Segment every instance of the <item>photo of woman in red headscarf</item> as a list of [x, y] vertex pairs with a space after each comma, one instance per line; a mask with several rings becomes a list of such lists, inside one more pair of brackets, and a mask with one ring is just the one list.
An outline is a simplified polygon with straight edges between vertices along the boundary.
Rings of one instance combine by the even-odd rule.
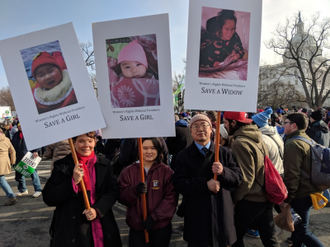
[[199, 72], [199, 77], [246, 80], [247, 76], [248, 39], [249, 35], [250, 13], [223, 9], [219, 9], [203, 7], [202, 10], [202, 17], [201, 40], [200, 49]]

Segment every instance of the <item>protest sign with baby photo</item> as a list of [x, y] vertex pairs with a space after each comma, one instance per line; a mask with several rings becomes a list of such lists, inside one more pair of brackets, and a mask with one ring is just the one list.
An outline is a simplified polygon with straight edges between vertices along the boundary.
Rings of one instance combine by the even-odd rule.
[[102, 132], [104, 138], [125, 138], [159, 136], [171, 136], [175, 135], [174, 127], [173, 108], [170, 51], [168, 14], [159, 15], [103, 22], [92, 23], [97, 81], [100, 104], [107, 126]]
[[73, 137], [77, 135], [105, 127], [105, 123], [88, 73], [72, 23], [66, 24], [30, 33], [0, 41], [0, 52], [10, 88], [28, 149], [31, 150]]

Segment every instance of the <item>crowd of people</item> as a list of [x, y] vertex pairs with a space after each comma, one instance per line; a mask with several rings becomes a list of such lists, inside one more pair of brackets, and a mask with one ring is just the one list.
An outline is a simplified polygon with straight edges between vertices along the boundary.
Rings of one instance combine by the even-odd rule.
[[[284, 209], [289, 208], [301, 218], [288, 240], [292, 246], [325, 246], [308, 230], [310, 210], [313, 206], [311, 195], [321, 193], [329, 200], [329, 190], [321, 191], [311, 182], [311, 146], [295, 137], [299, 136], [316, 142], [326, 147], [330, 146], [329, 122], [330, 114], [326, 108], [313, 111], [293, 109], [287, 112], [280, 108], [275, 111], [268, 107], [253, 114], [242, 112], [224, 112], [221, 116], [221, 125], [217, 126], [217, 113], [213, 111], [183, 112], [174, 115], [176, 136], [172, 137], [142, 138], [142, 157], [139, 157], [138, 139], [103, 140], [100, 131], [91, 132], [72, 138], [78, 161], [76, 165], [67, 141], [60, 142], [47, 146], [43, 155], [37, 150], [30, 150], [35, 157], [39, 155], [52, 159], [51, 175], [42, 191], [37, 169], [31, 176], [35, 191], [33, 197], [43, 196], [43, 200], [47, 205], [56, 207], [50, 228], [51, 246], [65, 246], [69, 241], [78, 246], [122, 246], [119, 230], [112, 209], [116, 201], [126, 206], [126, 222], [129, 227], [129, 246], [169, 246], [173, 229], [171, 222], [175, 213], [185, 221], [179, 228], [183, 233], [184, 240], [188, 243], [188, 247], [227, 246], [239, 247], [244, 245], [243, 236], [248, 235], [260, 238], [264, 246], [279, 246], [276, 234], [273, 209], [279, 213]], [[0, 185], [8, 197], [7, 206], [17, 204], [17, 197], [28, 194], [24, 176], [17, 172], [15, 176], [18, 192], [14, 194], [4, 176], [20, 161], [27, 151], [22, 130], [19, 122], [4, 122], [0, 133]], [[275, 205], [269, 201], [265, 188], [265, 171], [264, 156], [268, 156], [283, 180], [288, 192], [287, 198], [280, 205]], [[220, 146], [218, 150], [215, 143], [217, 127], [220, 128]], [[90, 207], [86, 207], [86, 199], [80, 184], [82, 180], [85, 186]], [[145, 195], [146, 201], [146, 209], [141, 204]], [[141, 172], [145, 173], [145, 181], [141, 181]], [[178, 205], [178, 196], [182, 194], [182, 202]], [[146, 231], [149, 237], [149, 243], [145, 242]], [[143, 172], [139, 169], [143, 161]], [[219, 161], [215, 161], [215, 156], [219, 156]], [[144, 209], [147, 217], [143, 217]]]
[[[20, 122], [17, 120], [12, 121], [6, 120], [2, 123], [0, 130], [0, 173], [1, 182], [0, 183], [1, 187], [5, 192], [9, 200], [4, 205], [9, 206], [16, 204], [18, 201], [17, 197], [28, 194], [25, 178], [21, 173], [15, 171], [15, 179], [17, 183], [17, 188], [18, 192], [14, 193], [9, 185], [6, 180], [4, 175], [11, 173], [11, 167], [15, 167], [22, 159], [29, 150], [27, 149], [22, 130]], [[31, 197], [36, 198], [42, 194], [42, 190], [40, 181], [37, 170], [36, 168], [35, 170], [31, 175], [31, 177], [35, 191]], [[39, 156], [40, 148], [35, 150], [30, 150], [34, 158]]]

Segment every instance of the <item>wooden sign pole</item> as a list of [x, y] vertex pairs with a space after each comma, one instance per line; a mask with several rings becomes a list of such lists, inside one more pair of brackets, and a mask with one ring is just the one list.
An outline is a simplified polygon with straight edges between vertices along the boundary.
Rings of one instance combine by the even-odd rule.
[[[140, 170], [141, 182], [145, 182], [144, 170], [143, 159], [142, 139], [143, 138], [138, 138], [138, 146], [139, 152]], [[143, 217], [144, 222], [147, 218], [147, 214], [146, 199], [146, 195], [145, 193], [141, 195], [142, 202], [143, 216]], [[145, 234], [145, 242], [148, 243], [149, 243], [149, 236], [147, 230], [144, 230]]]
[[[215, 162], [219, 162], [219, 152], [220, 136], [220, 132], [221, 116], [221, 111], [218, 111], [217, 114], [216, 132], [215, 139]], [[214, 180], [217, 180], [217, 176], [218, 175], [214, 174]]]
[[[81, 188], [83, 195], [85, 206], [88, 211], [90, 208], [90, 206], [86, 190], [85, 185], [83, 180], [82, 178], [79, 184]], [[70, 137], [68, 140], [69, 142], [72, 155], [72, 156], [74, 160], [75, 165], [79, 164], [79, 162], [76, 153], [73, 143], [72, 139]]]

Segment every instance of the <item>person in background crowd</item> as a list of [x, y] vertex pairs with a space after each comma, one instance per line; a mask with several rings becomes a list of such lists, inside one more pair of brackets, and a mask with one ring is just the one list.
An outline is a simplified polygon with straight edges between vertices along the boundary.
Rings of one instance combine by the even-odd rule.
[[[284, 149], [284, 145], [283, 141], [281, 137], [276, 130], [268, 125], [269, 119], [271, 118], [273, 111], [269, 106], [268, 110], [266, 107], [265, 111], [255, 115], [252, 117], [253, 121], [252, 123], [257, 124], [258, 127], [262, 134], [262, 139], [266, 145], [269, 153], [269, 157], [278, 172], [283, 179], [284, 175], [283, 161]], [[260, 237], [258, 231], [250, 229], [245, 234], [251, 237]], [[281, 212], [279, 206], [275, 204], [275, 210], [279, 213]]]
[[270, 119], [272, 112], [273, 112], [271, 108], [263, 112], [255, 115], [252, 118], [253, 122], [257, 125], [262, 134], [262, 136], [261, 134], [262, 139], [266, 145], [269, 153], [269, 157], [279, 174], [283, 177], [284, 175], [283, 161], [284, 149], [284, 144], [282, 139], [277, 132], [277, 131], [268, 125], [268, 120]]
[[283, 123], [283, 114], [285, 114], [285, 111], [282, 109], [280, 108], [276, 110], [277, 116], [278, 116], [275, 121], [275, 123], [276, 129], [280, 136], [284, 135], [284, 127], [282, 127]]
[[308, 112], [307, 108], [302, 108], [301, 111], [302, 113], [307, 114], [308, 114]]
[[5, 120], [2, 124], [1, 128], [3, 132], [3, 133], [7, 138], [11, 139], [10, 132], [10, 122], [7, 120]]
[[180, 120], [178, 115], [176, 113], [175, 115], [175, 130], [176, 134], [175, 137], [168, 137], [166, 141], [167, 146], [169, 154], [172, 154], [171, 164], [170, 165], [173, 171], [174, 169], [175, 171], [175, 166], [176, 158], [179, 152], [190, 145], [191, 144], [193, 140], [190, 134], [190, 131], [188, 127], [188, 123], [184, 120]]
[[[164, 147], [158, 138], [142, 138], [143, 163], [146, 181], [142, 184], [140, 174], [140, 165], [137, 161], [123, 170], [120, 176], [119, 182], [120, 186], [120, 191], [119, 202], [128, 207], [127, 208], [126, 222], [130, 228], [129, 235], [129, 247], [141, 247], [145, 246], [158, 247], [165, 247], [169, 246], [172, 232], [172, 226], [171, 221], [176, 209], [178, 196], [172, 184], [173, 170], [168, 166], [162, 162], [163, 158], [163, 149]], [[143, 212], [141, 195], [146, 193], [147, 213], [147, 219], [142, 221]], [[148, 231], [150, 243], [145, 243], [144, 229]]]
[[[11, 172], [11, 165], [15, 164], [16, 157], [16, 153], [14, 148], [11, 143], [9, 138], [6, 137], [3, 132], [1, 128], [0, 130], [0, 186], [4, 191], [9, 199], [5, 204], [5, 206], [8, 206], [16, 204], [18, 200], [17, 199], [7, 181], [4, 175], [10, 174]], [[10, 158], [9, 160], [9, 156], [10, 154]]]
[[[28, 151], [26, 145], [23, 133], [21, 127], [20, 122], [16, 125], [18, 126], [18, 130], [14, 135], [12, 139], [12, 144], [15, 149], [16, 153], [16, 161], [15, 166], [18, 164]], [[17, 182], [18, 188], [18, 192], [14, 194], [16, 194], [16, 196], [28, 195], [28, 191], [26, 185], [25, 177], [20, 173], [16, 171], [15, 172], [15, 179]], [[40, 196], [42, 192], [40, 181], [37, 171], [37, 169], [35, 169], [33, 173], [32, 172], [31, 177], [35, 191], [32, 197], [36, 198]], [[34, 158], [38, 157], [38, 149], [34, 150], [32, 150], [33, 156]]]
[[215, 129], [216, 129], [217, 117], [217, 113], [214, 111], [206, 111], [206, 114], [209, 119], [210, 117], [210, 120], [212, 124], [212, 128]]
[[188, 117], [184, 117], [183, 120], [187, 122], [188, 124], [189, 122], [190, 121]]
[[327, 107], [324, 113], [324, 117], [323, 118], [324, 122], [328, 125], [330, 120], [330, 107]]
[[330, 127], [330, 111], [327, 115], [326, 121], [325, 121], [327, 124], [329, 129]]
[[187, 117], [188, 116], [186, 112], [184, 112], [179, 115], [180, 119], [183, 119]]
[[[50, 229], [51, 239], [50, 247], [67, 246], [69, 242], [75, 246], [84, 247], [122, 247], [118, 226], [112, 211], [112, 207], [118, 199], [119, 191], [117, 180], [113, 175], [110, 163], [107, 159], [95, 155], [94, 150], [96, 141], [95, 132], [93, 131], [72, 138], [79, 163], [75, 165], [72, 155], [68, 154], [65, 158], [59, 160], [54, 163], [54, 168], [43, 190], [43, 200], [49, 206], [56, 207]], [[90, 210], [85, 209], [84, 198], [79, 184], [82, 179], [84, 182], [90, 204]]]
[[278, 114], [275, 112], [271, 114], [271, 121], [270, 125], [274, 127], [278, 126], [282, 126], [283, 122], [282, 119], [282, 115], [280, 114]]
[[261, 133], [256, 125], [251, 125], [252, 119], [246, 119], [246, 112], [230, 112], [228, 111], [224, 113], [224, 123], [229, 135], [233, 135], [234, 141], [230, 147], [243, 174], [243, 181], [233, 193], [233, 202], [235, 206], [235, 222], [237, 241], [231, 246], [236, 247], [244, 246], [243, 238], [248, 228], [250, 227], [259, 231], [263, 245], [269, 247], [279, 247], [275, 233], [275, 225], [273, 219], [273, 204], [267, 198], [266, 193], [263, 187], [265, 174], [264, 171], [264, 156], [268, 154], [268, 149], [261, 137]]
[[221, 124], [220, 127], [220, 145], [226, 147], [230, 148], [230, 144], [231, 144], [229, 141], [230, 138], [226, 129], [224, 126], [224, 124]]
[[292, 108], [291, 112], [294, 113], [298, 112], [298, 109], [297, 111], [296, 106], [292, 106]]
[[10, 131], [11, 140], [12, 138], [17, 131], [18, 131], [18, 126], [17, 128], [18, 121], [16, 120], [14, 120], [12, 124], [12, 127]]
[[[312, 139], [316, 142], [323, 146], [328, 147], [330, 146], [330, 134], [329, 129], [326, 123], [322, 120], [323, 114], [322, 110], [318, 109], [320, 110], [313, 111], [309, 116], [309, 125], [307, 129], [306, 130], [306, 134]], [[330, 201], [330, 194], [328, 189], [323, 191], [323, 195]], [[328, 201], [327, 206], [328, 208], [330, 204]]]
[[51, 171], [53, 170], [54, 166], [54, 162], [58, 160], [63, 158], [71, 152], [70, 146], [68, 141], [67, 139], [62, 141], [61, 141], [47, 146], [43, 157], [47, 158], [48, 159], [52, 159], [51, 166]]
[[329, 130], [326, 123], [322, 120], [323, 115], [322, 110], [317, 110], [312, 112], [309, 116], [309, 123], [310, 123], [307, 129], [306, 130], [306, 134], [312, 139], [316, 142], [323, 146], [328, 147], [330, 146], [330, 135]]
[[112, 161], [116, 155], [117, 156], [120, 152], [121, 144], [122, 143], [122, 139], [100, 139], [100, 137], [98, 137], [98, 140], [96, 145], [96, 149], [98, 153], [101, 153], [106, 155], [104, 156], [108, 159], [112, 162]]
[[193, 117], [197, 114], [199, 113], [196, 111], [192, 111], [191, 116], [192, 117]]
[[[293, 246], [303, 246], [324, 247], [324, 245], [308, 230], [309, 220], [309, 215], [313, 204], [310, 195], [317, 192], [321, 193], [312, 183], [310, 178], [311, 172], [311, 149], [310, 145], [301, 140], [293, 139], [293, 137], [300, 136], [310, 140], [310, 138], [306, 135], [305, 131], [308, 125], [308, 120], [306, 115], [302, 113], [291, 113], [286, 116], [284, 123], [286, 138], [285, 136], [284, 157], [284, 181], [288, 191], [288, 196], [281, 205], [282, 209], [291, 206], [302, 219], [299, 223], [295, 224], [295, 230], [292, 235]], [[306, 173], [309, 177], [302, 175], [302, 171]]]
[[[284, 143], [281, 137], [277, 132], [275, 129], [268, 125], [268, 120], [271, 116], [272, 112], [271, 108], [261, 113], [260, 113], [252, 117], [252, 118], [254, 122], [258, 127], [262, 134], [262, 136], [261, 134], [262, 139], [266, 145], [269, 153], [269, 157], [273, 164], [274, 164], [275, 168], [282, 178], [284, 178], [284, 169], [283, 165], [284, 149]], [[279, 213], [280, 213], [279, 205], [275, 206], [275, 210]]]
[[[188, 242], [188, 247], [225, 246], [232, 245], [236, 240], [234, 221], [234, 214], [231, 195], [231, 191], [241, 183], [242, 179], [242, 174], [240, 169], [236, 164], [229, 150], [220, 146], [219, 153], [219, 162], [214, 162], [214, 158], [215, 146], [210, 137], [212, 129], [210, 119], [206, 116], [202, 114], [197, 114], [191, 120], [189, 124], [190, 131], [194, 142], [188, 147], [179, 153], [176, 162], [176, 167], [173, 179], [173, 183], [176, 190], [183, 195], [183, 201], [186, 201], [183, 212], [184, 222], [184, 232], [183, 236], [184, 240]], [[214, 180], [214, 174], [217, 174], [217, 180]]]

